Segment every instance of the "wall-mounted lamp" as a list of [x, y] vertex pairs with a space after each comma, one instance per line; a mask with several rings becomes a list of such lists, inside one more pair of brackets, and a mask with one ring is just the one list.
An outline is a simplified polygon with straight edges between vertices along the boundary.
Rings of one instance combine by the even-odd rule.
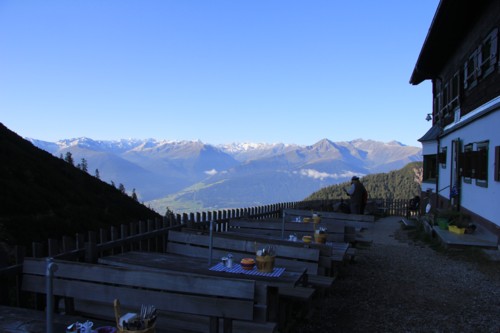
[[425, 119], [428, 121], [431, 121], [432, 119], [431, 113], [428, 113]]

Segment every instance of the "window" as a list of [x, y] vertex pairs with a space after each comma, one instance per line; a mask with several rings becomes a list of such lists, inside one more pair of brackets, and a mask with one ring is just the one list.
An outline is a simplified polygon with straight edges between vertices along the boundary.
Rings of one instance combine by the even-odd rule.
[[459, 105], [460, 89], [460, 73], [461, 72], [457, 71], [450, 82], [450, 93], [449, 91], [450, 98], [449, 102], [450, 110], [451, 111], [455, 110]]
[[436, 178], [437, 170], [437, 156], [435, 155], [424, 155], [423, 158], [423, 181], [431, 180], [435, 180]]
[[464, 183], [472, 184], [472, 179], [475, 179], [477, 186], [487, 187], [488, 185], [487, 181], [488, 173], [488, 146], [490, 142], [486, 141], [475, 143], [476, 149], [477, 150], [473, 150], [474, 144], [471, 143], [464, 146], [464, 151], [460, 157], [460, 167], [461, 175], [464, 179]]
[[488, 174], [488, 141], [486, 141], [477, 143], [477, 148], [475, 161], [476, 173], [476, 185], [484, 187], [488, 186], [487, 178]]
[[480, 72], [483, 77], [489, 74], [494, 70], [497, 58], [497, 39], [498, 29], [496, 28], [488, 35], [482, 44], [479, 48], [478, 59], [479, 63], [478, 64]]
[[450, 124], [453, 120], [454, 111], [460, 106], [460, 81], [461, 83], [460, 75], [460, 71], [457, 71], [450, 80], [443, 83], [439, 82], [436, 86], [436, 92], [434, 100], [434, 107], [436, 118], [436, 120], [441, 120], [444, 125]]
[[493, 72], [497, 63], [498, 39], [498, 28], [495, 28], [471, 54], [464, 64], [464, 77], [463, 79], [464, 89], [470, 89], [476, 86], [478, 82], [478, 79], [483, 78]]
[[477, 82], [478, 72], [478, 68], [477, 61], [478, 63], [477, 54], [477, 50], [475, 50], [466, 62], [464, 66], [464, 88], [466, 89], [470, 89], [476, 86]]
[[447, 151], [447, 147], [442, 147], [440, 152], [438, 156], [438, 161], [440, 165], [441, 163], [441, 167], [445, 169], [446, 167]]
[[500, 146], [496, 146], [495, 149], [495, 169], [494, 180], [496, 181], [500, 181]]
[[464, 177], [464, 183], [472, 184], [472, 154], [473, 146], [472, 144], [468, 144], [464, 146], [464, 152], [461, 156], [460, 165], [461, 172], [461, 176]]

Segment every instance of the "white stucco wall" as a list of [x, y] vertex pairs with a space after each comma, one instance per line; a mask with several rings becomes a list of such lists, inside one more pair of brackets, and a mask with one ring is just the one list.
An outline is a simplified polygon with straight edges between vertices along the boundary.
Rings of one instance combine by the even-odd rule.
[[422, 145], [422, 155], [432, 155], [436, 154], [437, 148], [437, 142], [435, 141], [430, 141], [428, 142], [423, 142]]
[[476, 179], [472, 179], [472, 184], [464, 183], [462, 177], [460, 181], [461, 187], [461, 206], [478, 214], [500, 226], [500, 182], [494, 180], [495, 160], [495, 146], [500, 146], [500, 110], [497, 110], [447, 135], [440, 140], [440, 147], [447, 146], [447, 158], [446, 169], [440, 168], [439, 184], [437, 188], [441, 189], [447, 188], [441, 191], [442, 196], [449, 197], [450, 172], [452, 144], [452, 140], [460, 139], [462, 143], [462, 147], [467, 144], [485, 141], [489, 140], [488, 151], [488, 187], [476, 186]]

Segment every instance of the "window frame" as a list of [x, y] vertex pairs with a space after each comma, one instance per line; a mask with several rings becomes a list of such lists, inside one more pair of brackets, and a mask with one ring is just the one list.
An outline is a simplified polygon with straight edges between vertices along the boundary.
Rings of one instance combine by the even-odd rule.
[[477, 84], [478, 78], [478, 69], [479, 71], [478, 62], [478, 48], [476, 48], [467, 59], [464, 65], [464, 76], [463, 83], [464, 89], [470, 89], [474, 88]]
[[473, 145], [474, 144], [470, 143], [466, 145], [464, 145], [464, 150], [462, 154], [462, 159], [460, 164], [461, 166], [461, 174], [463, 178], [463, 182], [471, 185], [473, 176], [472, 159]]
[[494, 175], [494, 180], [496, 181], [500, 181], [500, 146], [495, 146], [495, 156]]
[[441, 166], [441, 168], [446, 169], [447, 165], [447, 146], [444, 146], [440, 148], [440, 152], [438, 156], [438, 162]]
[[423, 158], [423, 175], [422, 180], [425, 181], [436, 181], [437, 179], [437, 155], [435, 154], [432, 154], [428, 155], [424, 155]]
[[482, 187], [488, 187], [488, 160], [489, 142], [487, 139], [486, 141], [478, 142], [476, 144], [476, 155], [475, 159], [476, 175], [476, 185]]
[[[483, 43], [479, 46], [478, 51], [478, 63], [477, 65], [480, 71], [480, 76], [485, 77], [494, 71], [495, 67], [497, 63], [498, 43], [498, 28], [494, 28], [483, 41]], [[487, 56], [485, 58], [484, 51], [488, 47], [489, 51]]]

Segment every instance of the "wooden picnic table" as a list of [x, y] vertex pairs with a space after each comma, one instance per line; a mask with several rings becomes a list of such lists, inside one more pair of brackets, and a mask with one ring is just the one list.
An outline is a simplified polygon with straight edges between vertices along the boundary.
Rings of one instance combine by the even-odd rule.
[[272, 277], [255, 275], [232, 273], [221, 271], [215, 271], [208, 269], [216, 265], [218, 261], [213, 261], [211, 265], [208, 264], [208, 258], [192, 257], [168, 253], [144, 252], [132, 251], [119, 254], [103, 257], [98, 260], [99, 264], [104, 264], [122, 267], [133, 268], [145, 268], [162, 271], [172, 271], [204, 275], [227, 277], [253, 280], [273, 286], [280, 287], [289, 287], [298, 286], [307, 284], [307, 272], [305, 269], [301, 271], [294, 271], [286, 270], [278, 277]]
[[[292, 241], [288, 238], [284, 239], [278, 236], [265, 235], [261, 234], [257, 235], [250, 235], [247, 233], [239, 233], [236, 228], [231, 231], [215, 233], [217, 237], [221, 237], [255, 241], [260, 244], [279, 244], [301, 248], [311, 248], [320, 250], [320, 267], [331, 269], [338, 269], [338, 267], [331, 267], [333, 266], [337, 266], [345, 261], [347, 253], [350, 247], [350, 244], [346, 242], [337, 242], [329, 241], [325, 243], [314, 243], [316, 242], [305, 243], [299, 237], [296, 241]], [[321, 272], [320, 276], [325, 274], [334, 275], [335, 272]], [[312, 272], [308, 272], [309, 278]]]

